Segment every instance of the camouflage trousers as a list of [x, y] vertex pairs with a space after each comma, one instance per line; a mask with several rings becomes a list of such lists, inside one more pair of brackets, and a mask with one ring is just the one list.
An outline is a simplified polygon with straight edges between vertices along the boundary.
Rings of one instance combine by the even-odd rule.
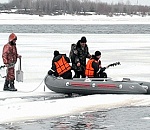
[[6, 73], [7, 73], [6, 78], [6, 80], [9, 80], [7, 81], [11, 80], [15, 80], [15, 68], [13, 67], [9, 68], [7, 68]]

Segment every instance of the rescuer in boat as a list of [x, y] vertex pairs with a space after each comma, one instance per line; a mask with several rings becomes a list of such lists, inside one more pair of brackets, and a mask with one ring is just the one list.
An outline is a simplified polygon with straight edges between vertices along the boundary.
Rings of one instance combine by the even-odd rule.
[[8, 41], [8, 43], [4, 45], [3, 50], [2, 56], [3, 60], [3, 62], [7, 68], [7, 73], [5, 81], [3, 90], [6, 91], [16, 91], [18, 90], [14, 87], [15, 73], [15, 65], [17, 61], [17, 58], [21, 58], [21, 54], [20, 56], [17, 52], [16, 44], [17, 36], [13, 33], [11, 34], [10, 35]]
[[64, 54], [60, 54], [59, 51], [55, 50], [54, 53], [54, 57], [52, 61], [52, 66], [50, 70], [48, 72], [49, 75], [53, 75], [57, 77], [59, 77], [59, 76], [65, 79], [71, 79], [72, 77], [71, 67], [69, 63], [70, 63], [70, 59]]
[[94, 55], [92, 55], [92, 58], [88, 60], [87, 64], [86, 65], [85, 75], [90, 78], [107, 78], [107, 74], [104, 72], [106, 68], [107, 67], [102, 67], [101, 64], [101, 59], [100, 61], [101, 56], [101, 52], [100, 51], [96, 51]]
[[74, 78], [80, 78], [80, 76], [83, 78], [85, 78], [85, 72], [86, 62], [86, 58], [91, 58], [91, 55], [90, 55], [87, 43], [87, 40], [85, 36], [81, 37], [81, 40], [78, 41], [77, 44], [72, 44], [70, 53], [70, 57], [72, 64], [72, 69], [73, 69], [75, 73]]

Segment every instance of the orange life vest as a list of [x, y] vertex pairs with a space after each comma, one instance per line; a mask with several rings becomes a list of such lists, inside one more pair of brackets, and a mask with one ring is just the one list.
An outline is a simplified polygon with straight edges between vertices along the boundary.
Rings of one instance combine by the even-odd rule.
[[94, 77], [94, 68], [92, 66], [93, 61], [94, 62], [98, 63], [96, 60], [92, 59], [88, 60], [88, 61], [86, 65], [85, 74], [87, 77]]
[[69, 64], [65, 59], [63, 55], [58, 61], [54, 62], [54, 63], [56, 66], [56, 70], [59, 76], [63, 74], [69, 70], [71, 70], [71, 66]]

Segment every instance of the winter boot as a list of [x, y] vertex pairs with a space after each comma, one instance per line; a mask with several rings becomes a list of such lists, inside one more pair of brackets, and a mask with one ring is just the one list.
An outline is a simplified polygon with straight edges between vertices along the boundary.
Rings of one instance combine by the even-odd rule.
[[9, 81], [7, 80], [5, 80], [4, 86], [3, 90], [5, 91], [9, 91], [9, 89], [10, 89], [8, 85], [9, 85]]
[[17, 90], [14, 86], [14, 80], [10, 80], [9, 84], [10, 82], [10, 86], [9, 91], [17, 91]]

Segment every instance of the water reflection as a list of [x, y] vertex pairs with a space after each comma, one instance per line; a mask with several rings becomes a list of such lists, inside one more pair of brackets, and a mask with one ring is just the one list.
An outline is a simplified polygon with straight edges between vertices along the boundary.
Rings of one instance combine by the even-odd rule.
[[59, 119], [55, 122], [56, 121], [50, 122], [52, 126], [50, 127], [53, 129], [55, 128], [57, 130], [85, 130], [102, 129], [104, 129], [108, 127], [104, 125], [105, 120], [107, 111], [101, 111], [97, 112], [91, 112], [85, 113], [78, 115], [71, 116], [58, 118]]
[[138, 129], [139, 130], [143, 129], [145, 130], [149, 130], [150, 126], [149, 122], [150, 120], [150, 110], [149, 112], [150, 107], [128, 107], [124, 108], [120, 108], [104, 111], [88, 112], [77, 115], [67, 116], [47, 119], [35, 120], [30, 120], [23, 122], [14, 123], [10, 123], [0, 124], [0, 130], [34, 130], [32, 129], [41, 130], [119, 130], [117, 129], [125, 130], [134, 129], [134, 130]]

